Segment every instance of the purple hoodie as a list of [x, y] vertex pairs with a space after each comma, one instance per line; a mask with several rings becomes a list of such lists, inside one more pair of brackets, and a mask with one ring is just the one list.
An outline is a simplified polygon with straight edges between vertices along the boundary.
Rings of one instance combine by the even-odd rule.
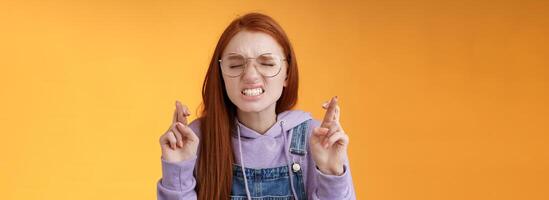
[[[284, 136], [289, 137], [290, 130], [300, 124], [312, 118], [310, 113], [297, 110], [291, 110], [280, 113], [277, 117], [277, 121], [264, 135], [260, 134], [237, 121], [240, 131], [240, 140], [242, 144], [242, 154], [244, 158], [244, 163], [242, 164], [238, 145], [239, 139], [236, 132], [233, 134], [232, 143], [236, 163], [243, 165], [248, 168], [269, 168], [287, 165], [287, 151]], [[314, 161], [310, 155], [310, 150], [307, 142], [307, 155], [302, 168], [304, 171], [303, 176], [308, 199], [317, 200], [337, 200], [356, 199], [354, 188], [352, 181], [348, 158], [344, 167], [344, 175], [338, 176], [324, 174], [317, 169]], [[157, 198], [160, 200], [194, 200], [198, 198], [195, 190], [196, 182], [194, 175], [197, 156], [195, 156], [191, 159], [175, 163], [170, 163], [161, 158], [162, 166], [162, 177], [157, 183]], [[199, 120], [195, 120], [188, 125], [197, 135], [200, 139], [200, 124]], [[307, 139], [311, 136], [313, 128], [320, 125], [319, 121], [314, 119], [310, 121]]]

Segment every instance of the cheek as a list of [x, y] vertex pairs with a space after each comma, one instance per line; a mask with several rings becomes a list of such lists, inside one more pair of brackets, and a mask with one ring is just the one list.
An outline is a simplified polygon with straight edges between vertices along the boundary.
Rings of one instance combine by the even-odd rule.
[[282, 91], [286, 85], [287, 71], [287, 67], [283, 68], [279, 75], [271, 79], [271, 83], [268, 85], [271, 85], [273, 92], [276, 92], [276, 95], [279, 96], [281, 95]]
[[281, 94], [284, 88], [284, 82], [285, 82], [283, 77], [282, 77], [275, 80], [271, 80], [269, 84], [269, 88], [270, 96], [280, 97]]
[[229, 97], [238, 95], [240, 92], [238, 88], [238, 83], [229, 79], [225, 78], [224, 80], [225, 86], [225, 88]]

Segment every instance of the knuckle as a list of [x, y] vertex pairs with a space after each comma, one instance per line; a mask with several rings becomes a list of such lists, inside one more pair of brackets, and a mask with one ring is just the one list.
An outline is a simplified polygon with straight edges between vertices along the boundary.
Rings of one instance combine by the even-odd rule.
[[170, 132], [170, 135], [169, 133], [167, 139], [171, 141], [174, 140], [175, 140], [175, 136], [173, 132]]
[[175, 126], [172, 128], [174, 133], [176, 133], [180, 132], [180, 129], [176, 126]]

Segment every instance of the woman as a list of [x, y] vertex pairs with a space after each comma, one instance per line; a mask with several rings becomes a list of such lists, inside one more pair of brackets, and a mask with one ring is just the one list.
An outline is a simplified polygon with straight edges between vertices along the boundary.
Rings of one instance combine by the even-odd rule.
[[280, 26], [270, 17], [262, 14], [251, 13], [236, 19], [226, 28], [217, 44], [204, 81], [202, 91], [203, 105], [200, 118], [187, 125], [187, 118], [190, 114], [188, 108], [177, 101], [172, 124], [165, 134], [160, 137], [162, 153], [162, 177], [157, 184], [158, 199], [338, 199], [356, 199], [346, 152], [349, 139], [340, 126], [338, 100], [334, 97], [323, 105], [326, 112], [322, 122], [313, 119], [309, 113], [292, 109], [297, 102], [298, 76], [297, 64], [294, 52], [287, 36]]

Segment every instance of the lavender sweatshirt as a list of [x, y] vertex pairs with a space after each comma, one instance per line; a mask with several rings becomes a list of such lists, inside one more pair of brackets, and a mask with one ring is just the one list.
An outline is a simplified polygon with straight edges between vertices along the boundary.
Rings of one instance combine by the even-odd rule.
[[[286, 155], [288, 144], [285, 144], [285, 140], [282, 134], [287, 134], [287, 138], [290, 138], [291, 129], [303, 122], [313, 118], [309, 113], [297, 110], [291, 110], [280, 113], [277, 117], [277, 122], [263, 135], [256, 132], [237, 121], [240, 131], [240, 140], [242, 144], [242, 159], [239, 152], [238, 137], [236, 133], [233, 134], [232, 143], [236, 163], [241, 164], [244, 159], [244, 166], [248, 168], [269, 168], [287, 165], [288, 161]], [[356, 199], [354, 188], [352, 181], [348, 158], [345, 163], [343, 175], [337, 176], [324, 174], [317, 169], [314, 161], [311, 156], [309, 145], [307, 142], [307, 154], [302, 164], [304, 183], [308, 198], [314, 200], [339, 200]], [[197, 155], [190, 159], [175, 163], [168, 162], [161, 158], [162, 168], [162, 177], [157, 183], [157, 198], [160, 200], [194, 200], [198, 198], [195, 190], [196, 182], [195, 175]], [[197, 135], [200, 139], [200, 120], [195, 120], [188, 125]], [[318, 120], [313, 119], [309, 123], [309, 129], [307, 135], [307, 140], [311, 136], [313, 128], [321, 125]], [[286, 139], [287, 143], [291, 142]]]

